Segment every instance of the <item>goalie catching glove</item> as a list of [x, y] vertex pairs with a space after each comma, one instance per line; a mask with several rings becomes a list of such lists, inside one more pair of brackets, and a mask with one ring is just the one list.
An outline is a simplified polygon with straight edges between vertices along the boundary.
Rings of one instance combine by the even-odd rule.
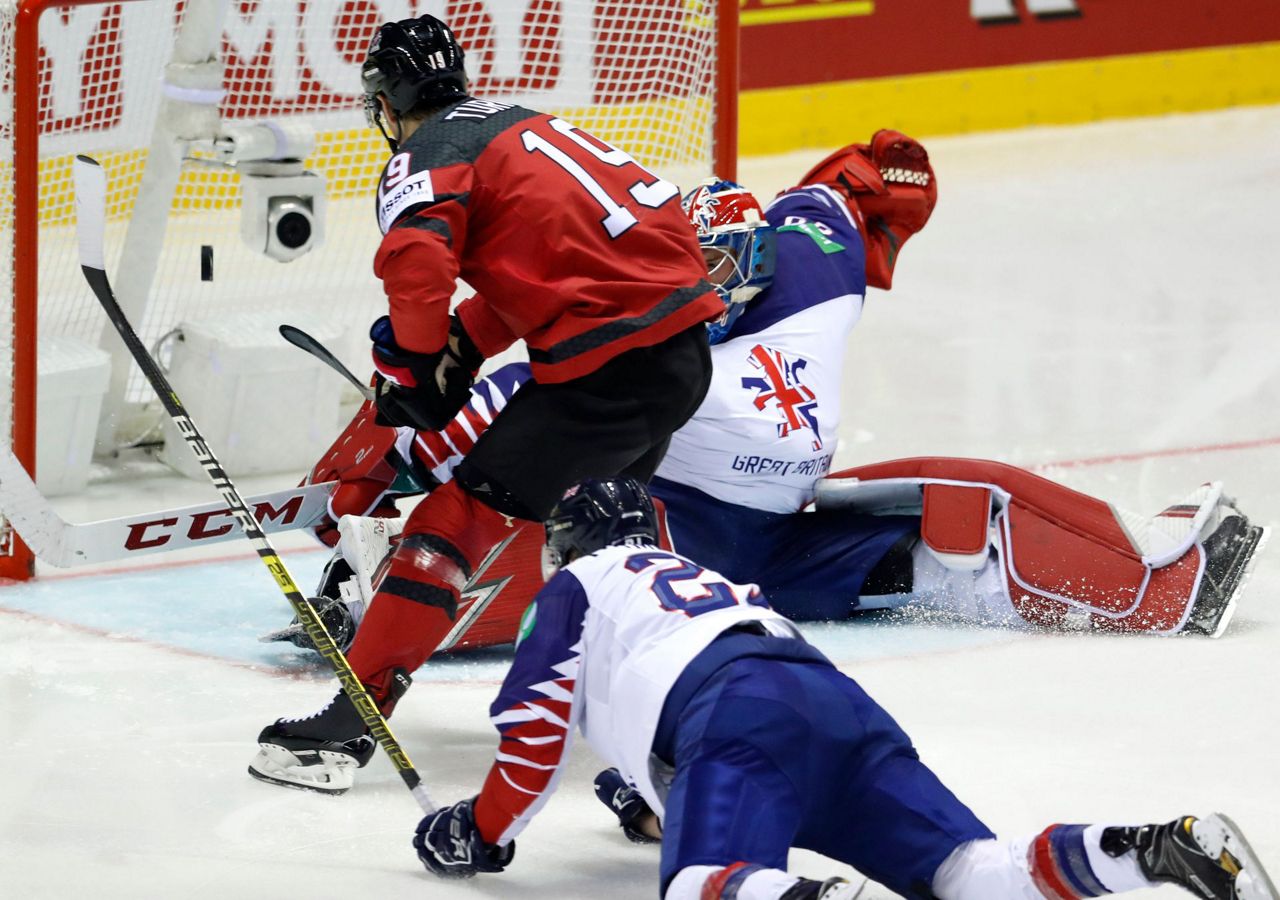
[[441, 349], [432, 353], [422, 353], [406, 350], [397, 343], [389, 316], [381, 316], [371, 328], [372, 353], [376, 369], [374, 389], [378, 424], [432, 431], [443, 429], [470, 399], [470, 389], [483, 358], [456, 317], [451, 317], [448, 338]]
[[511, 863], [515, 853], [514, 840], [503, 846], [489, 844], [484, 841], [475, 822], [474, 809], [475, 797], [438, 810], [424, 817], [417, 827], [413, 845], [420, 859], [428, 871], [442, 878], [469, 878], [480, 872], [501, 872]]
[[908, 239], [925, 226], [937, 202], [937, 184], [926, 150], [919, 142], [897, 131], [881, 130], [874, 134], [869, 144], [851, 144], [835, 152], [814, 166], [800, 181], [800, 185], [825, 184], [843, 197], [865, 240], [867, 284], [886, 290], [891, 289], [893, 272], [899, 252]]
[[[309, 598], [310, 603], [339, 650], [344, 653], [349, 650], [366, 607], [364, 599], [351, 591], [342, 591], [342, 584], [355, 579], [355, 573], [340, 553], [335, 553], [325, 566], [316, 596]], [[260, 642], [288, 642], [304, 650], [316, 650], [316, 646], [295, 614], [289, 625], [259, 637]]]

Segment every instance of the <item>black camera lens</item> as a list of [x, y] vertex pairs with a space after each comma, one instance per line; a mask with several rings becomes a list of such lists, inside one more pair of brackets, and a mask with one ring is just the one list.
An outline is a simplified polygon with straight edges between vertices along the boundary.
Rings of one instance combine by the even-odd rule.
[[309, 217], [300, 212], [290, 210], [280, 217], [275, 226], [276, 236], [281, 245], [291, 250], [297, 249], [304, 246], [310, 241], [312, 233], [312, 224]]

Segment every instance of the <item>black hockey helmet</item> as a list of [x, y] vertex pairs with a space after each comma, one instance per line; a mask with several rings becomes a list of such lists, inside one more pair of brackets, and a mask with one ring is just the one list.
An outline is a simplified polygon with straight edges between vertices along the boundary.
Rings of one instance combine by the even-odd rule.
[[387, 23], [381, 26], [374, 36], [361, 72], [365, 109], [370, 125], [383, 130], [378, 95], [384, 95], [397, 115], [403, 115], [421, 105], [443, 105], [466, 96], [467, 80], [464, 65], [464, 51], [447, 25], [430, 14], [416, 18]]
[[572, 559], [614, 544], [633, 543], [657, 546], [659, 537], [657, 515], [653, 501], [646, 487], [632, 477], [602, 480], [588, 480], [568, 490], [545, 521], [546, 542], [543, 554], [543, 575], [547, 579]]

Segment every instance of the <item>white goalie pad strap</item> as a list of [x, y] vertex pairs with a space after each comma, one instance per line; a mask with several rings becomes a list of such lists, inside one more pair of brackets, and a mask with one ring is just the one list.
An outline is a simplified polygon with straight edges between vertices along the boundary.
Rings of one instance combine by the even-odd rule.
[[365, 517], [345, 515], [339, 521], [339, 537], [338, 550], [355, 574], [355, 578], [340, 586], [344, 599], [348, 599], [351, 590], [348, 586], [353, 580], [355, 592], [365, 605], [371, 602], [375, 593], [374, 582], [378, 568], [390, 550], [392, 541], [401, 534], [404, 526], [404, 519], [381, 517]]
[[1207, 524], [1218, 508], [1222, 499], [1223, 487], [1222, 482], [1213, 482], [1202, 485], [1180, 502], [1165, 509], [1153, 517], [1141, 516], [1116, 507], [1112, 507], [1142, 553], [1143, 562], [1153, 567], [1162, 567], [1180, 559], [1200, 538]]

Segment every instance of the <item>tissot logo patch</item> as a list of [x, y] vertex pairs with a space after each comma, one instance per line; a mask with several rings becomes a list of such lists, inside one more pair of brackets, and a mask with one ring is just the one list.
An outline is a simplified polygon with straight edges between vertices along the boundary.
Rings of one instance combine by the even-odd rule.
[[402, 212], [415, 205], [432, 202], [435, 198], [429, 170], [420, 172], [397, 179], [393, 182], [385, 180], [379, 191], [378, 202], [378, 216], [380, 229], [385, 234]]

